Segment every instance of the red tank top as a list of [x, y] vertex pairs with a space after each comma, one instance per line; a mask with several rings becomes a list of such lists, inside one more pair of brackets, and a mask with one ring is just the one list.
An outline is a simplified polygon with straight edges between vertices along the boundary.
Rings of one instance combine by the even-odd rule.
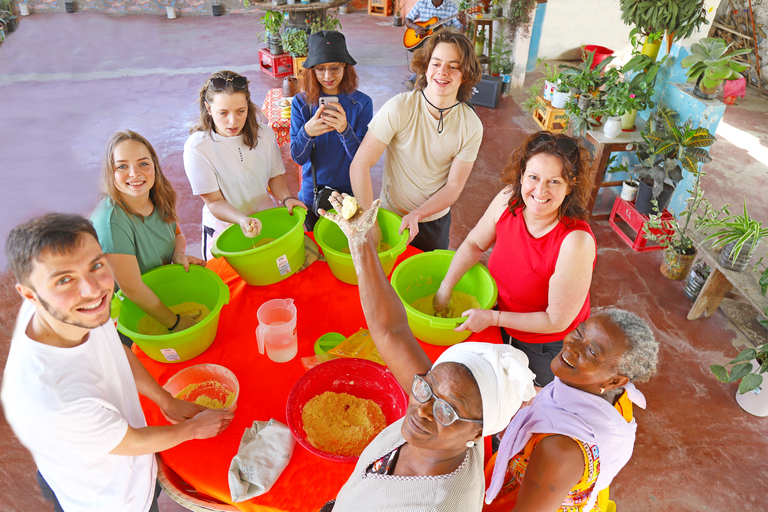
[[[500, 310], [523, 313], [545, 311], [548, 306], [549, 281], [555, 270], [560, 248], [565, 237], [573, 231], [585, 231], [595, 238], [587, 222], [569, 218], [564, 218], [547, 234], [538, 239], [531, 236], [527, 229], [522, 213], [522, 209], [518, 209], [515, 216], [507, 208], [496, 224], [496, 242], [489, 259], [488, 267], [498, 286]], [[564, 336], [590, 315], [590, 301], [588, 293], [584, 304], [572, 323], [562, 332], [542, 334], [519, 331], [511, 328], [504, 328], [513, 337], [526, 343], [542, 343], [562, 340]]]

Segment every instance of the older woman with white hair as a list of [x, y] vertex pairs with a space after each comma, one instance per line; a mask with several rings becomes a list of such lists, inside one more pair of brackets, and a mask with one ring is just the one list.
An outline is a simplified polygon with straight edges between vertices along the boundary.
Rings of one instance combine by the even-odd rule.
[[[366, 235], [374, 223], [379, 203], [377, 199], [372, 209], [358, 214], [349, 221], [340, 215], [322, 214], [338, 224], [348, 237], [358, 279], [361, 301], [371, 335], [384, 361], [404, 389], [411, 390], [406, 416], [383, 430], [362, 453], [352, 474], [337, 496], [335, 504], [329, 503], [323, 510], [362, 512], [388, 510], [468, 512], [481, 511], [485, 486], [482, 466], [484, 457], [483, 437], [497, 433], [505, 427], [523, 402], [534, 396], [533, 374], [527, 367], [527, 359], [521, 351], [510, 346], [481, 343], [465, 343], [451, 347], [433, 364], [410, 331], [405, 310], [383, 271], [372, 238]], [[335, 192], [330, 201], [337, 211], [341, 211], [340, 196]]]

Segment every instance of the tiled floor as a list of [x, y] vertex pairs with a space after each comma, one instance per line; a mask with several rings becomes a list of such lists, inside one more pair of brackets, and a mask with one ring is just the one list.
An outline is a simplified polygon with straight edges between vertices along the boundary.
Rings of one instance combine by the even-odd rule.
[[[4, 239], [15, 224], [48, 210], [88, 213], [97, 201], [101, 158], [106, 139], [115, 130], [130, 128], [143, 134], [155, 145], [165, 170], [179, 193], [181, 222], [191, 244], [198, 243], [200, 199], [193, 197], [181, 165], [182, 146], [195, 115], [197, 91], [210, 71], [227, 68], [247, 74], [257, 101], [281, 82], [258, 71], [256, 55], [260, 30], [256, 16], [195, 17], [172, 20], [151, 16], [111, 17], [99, 14], [36, 14], [24, 19], [0, 50], [0, 92], [3, 102], [2, 172], [0, 234]], [[717, 510], [768, 510], [764, 497], [768, 491], [768, 420], [747, 415], [734, 402], [735, 385], [722, 385], [709, 374], [709, 364], [730, 360], [746, 342], [720, 310], [711, 318], [690, 322], [685, 318], [690, 302], [682, 294], [683, 283], [668, 281], [659, 274], [660, 253], [632, 253], [604, 221], [593, 223], [600, 252], [591, 291], [594, 307], [615, 305], [634, 311], [652, 324], [662, 346], [660, 374], [641, 387], [648, 399], [648, 410], [638, 412], [638, 438], [633, 459], [614, 481], [611, 492], [621, 512]], [[768, 102], [750, 92], [736, 107], [728, 107], [703, 184], [714, 204], [739, 203], [745, 195], [753, 215], [768, 222], [768, 203], [764, 198], [768, 167]], [[499, 188], [498, 171], [519, 138], [535, 128], [517, 104], [525, 95], [518, 92], [495, 109], [477, 108], [485, 127], [484, 140], [473, 174], [454, 210], [451, 244], [456, 248]], [[373, 97], [375, 108], [403, 89], [401, 82], [407, 74], [400, 29], [391, 27], [390, 20], [356, 13], [341, 18], [352, 54], [358, 61], [361, 89]], [[33, 477], [34, 466], [26, 451], [20, 447], [4, 421], [0, 421], [0, 510], [11, 512], [50, 510], [41, 498]], [[13, 322], [19, 301], [7, 273], [0, 280], [0, 367], [4, 366]], [[181, 510], [166, 497], [162, 510]], [[295, 166], [288, 166], [296, 187]]]

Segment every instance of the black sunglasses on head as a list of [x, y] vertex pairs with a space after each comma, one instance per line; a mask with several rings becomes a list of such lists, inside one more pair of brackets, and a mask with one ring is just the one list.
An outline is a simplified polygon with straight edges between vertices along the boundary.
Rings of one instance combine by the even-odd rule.
[[210, 79], [209, 84], [209, 88], [215, 90], [223, 90], [226, 88], [227, 84], [231, 82], [233, 88], [237, 90], [243, 90], [247, 88], [248, 83], [246, 78], [242, 76], [237, 76], [230, 78], [224, 78], [218, 77]]
[[533, 147], [535, 147], [546, 144], [553, 144], [563, 152], [570, 155], [578, 152], [578, 145], [569, 137], [554, 138], [550, 133], [542, 133], [533, 140]]

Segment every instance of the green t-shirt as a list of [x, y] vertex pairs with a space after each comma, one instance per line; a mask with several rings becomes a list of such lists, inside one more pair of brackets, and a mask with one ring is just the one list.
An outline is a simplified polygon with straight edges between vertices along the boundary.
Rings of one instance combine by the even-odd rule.
[[110, 198], [104, 198], [96, 207], [91, 214], [90, 219], [96, 230], [102, 250], [106, 254], [125, 254], [134, 255], [137, 259], [141, 274], [165, 264], [171, 263], [175, 245], [176, 222], [166, 223], [156, 210], [150, 215], [143, 218], [143, 222], [139, 216], [129, 214], [120, 207], [115, 205]]

